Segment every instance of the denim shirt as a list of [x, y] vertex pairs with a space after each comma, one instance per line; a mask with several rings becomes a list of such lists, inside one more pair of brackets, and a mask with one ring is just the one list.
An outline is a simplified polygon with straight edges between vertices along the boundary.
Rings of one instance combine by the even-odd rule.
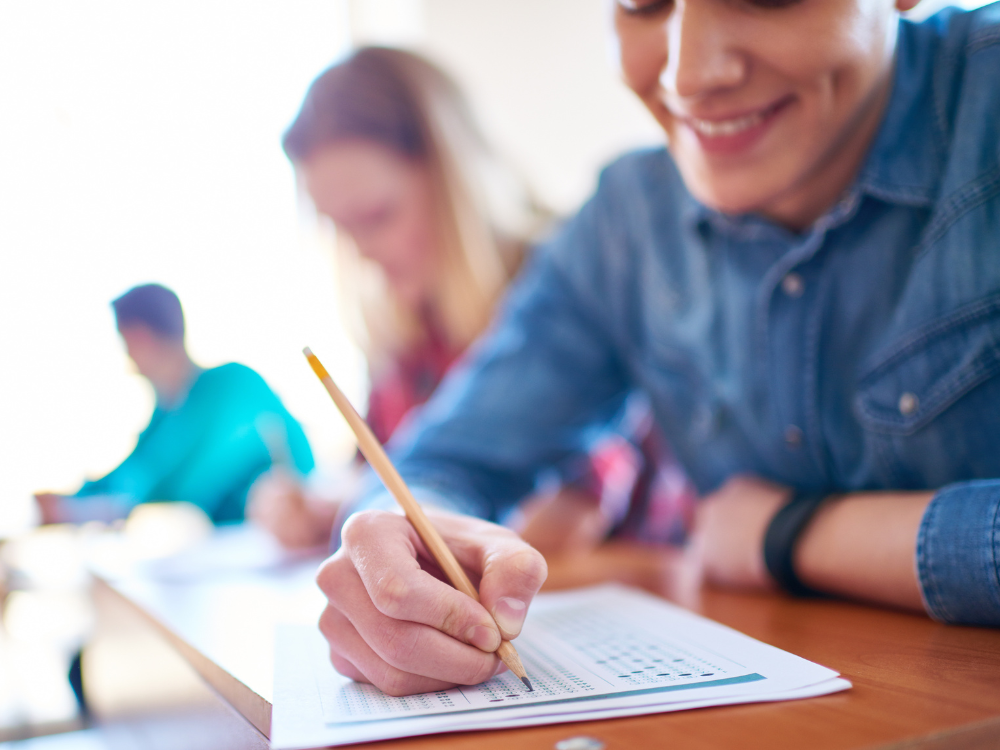
[[[668, 153], [661, 148], [627, 155], [604, 171], [596, 194], [535, 258], [506, 301], [501, 316], [392, 447], [401, 472], [416, 491], [455, 508], [495, 520], [531, 490], [537, 475], [575, 450], [584, 428], [613, 415], [631, 388], [647, 392], [658, 423], [701, 493], [709, 493], [735, 474], [751, 474], [797, 489], [834, 492], [873, 490], [936, 490], [920, 528], [915, 561], [927, 610], [943, 621], [1000, 625], [1000, 74], [1000, 8], [998, 4], [969, 13], [949, 9], [920, 24], [901, 20], [893, 88], [880, 129], [853, 185], [831, 210], [800, 235], [753, 215], [726, 216], [700, 205], [689, 195]], [[373, 489], [362, 506], [381, 502]]]

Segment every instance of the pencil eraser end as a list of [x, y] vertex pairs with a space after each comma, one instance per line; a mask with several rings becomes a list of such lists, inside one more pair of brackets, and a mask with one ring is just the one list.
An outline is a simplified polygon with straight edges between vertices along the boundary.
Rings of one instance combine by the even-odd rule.
[[303, 351], [310, 365], [316, 374], [321, 380], [330, 377], [325, 368], [316, 356], [311, 351], [307, 346]]

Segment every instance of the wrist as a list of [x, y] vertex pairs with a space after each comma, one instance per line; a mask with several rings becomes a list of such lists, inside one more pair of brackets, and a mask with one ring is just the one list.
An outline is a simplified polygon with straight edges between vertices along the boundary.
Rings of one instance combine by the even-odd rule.
[[925, 510], [934, 492], [866, 492], [839, 495], [823, 505], [804, 532], [795, 553], [795, 567], [802, 581], [808, 586], [835, 594], [922, 611], [923, 605], [917, 580], [915, 560], [917, 532]]

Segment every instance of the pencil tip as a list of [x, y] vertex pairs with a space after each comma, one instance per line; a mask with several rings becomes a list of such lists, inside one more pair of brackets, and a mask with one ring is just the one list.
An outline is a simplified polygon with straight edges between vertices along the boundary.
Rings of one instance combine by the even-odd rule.
[[303, 352], [303, 354], [307, 357], [308, 357], [312, 356], [312, 352], [310, 347], [304, 347]]
[[521, 681], [524, 683], [527, 688], [528, 692], [533, 692], [533, 688], [528, 678], [526, 677], [520, 677]]

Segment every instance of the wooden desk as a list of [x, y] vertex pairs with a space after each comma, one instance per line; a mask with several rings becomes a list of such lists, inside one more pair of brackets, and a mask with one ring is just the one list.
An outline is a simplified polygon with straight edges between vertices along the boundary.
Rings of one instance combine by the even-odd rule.
[[[596, 722], [425, 737], [368, 744], [367, 748], [476, 750], [550, 748], [563, 738], [584, 734], [604, 740], [609, 750], [668, 746], [672, 748], [812, 748], [816, 750], [850, 748], [1000, 748], [1000, 631], [940, 625], [924, 617], [836, 601], [796, 601], [777, 595], [749, 595], [707, 590], [681, 596], [683, 605], [756, 638], [841, 672], [855, 687], [850, 691], [802, 701], [715, 708]], [[237, 580], [169, 586], [126, 580], [106, 584], [148, 615], [220, 694], [266, 735], [270, 725], [273, 624], [297, 612], [304, 617], [322, 604], [315, 590], [308, 592], [308, 564], [281, 579], [257, 574]], [[546, 588], [555, 589], [615, 580], [673, 598], [684, 588], [677, 580], [678, 558], [669, 551], [609, 544], [594, 554], [552, 562]]]

